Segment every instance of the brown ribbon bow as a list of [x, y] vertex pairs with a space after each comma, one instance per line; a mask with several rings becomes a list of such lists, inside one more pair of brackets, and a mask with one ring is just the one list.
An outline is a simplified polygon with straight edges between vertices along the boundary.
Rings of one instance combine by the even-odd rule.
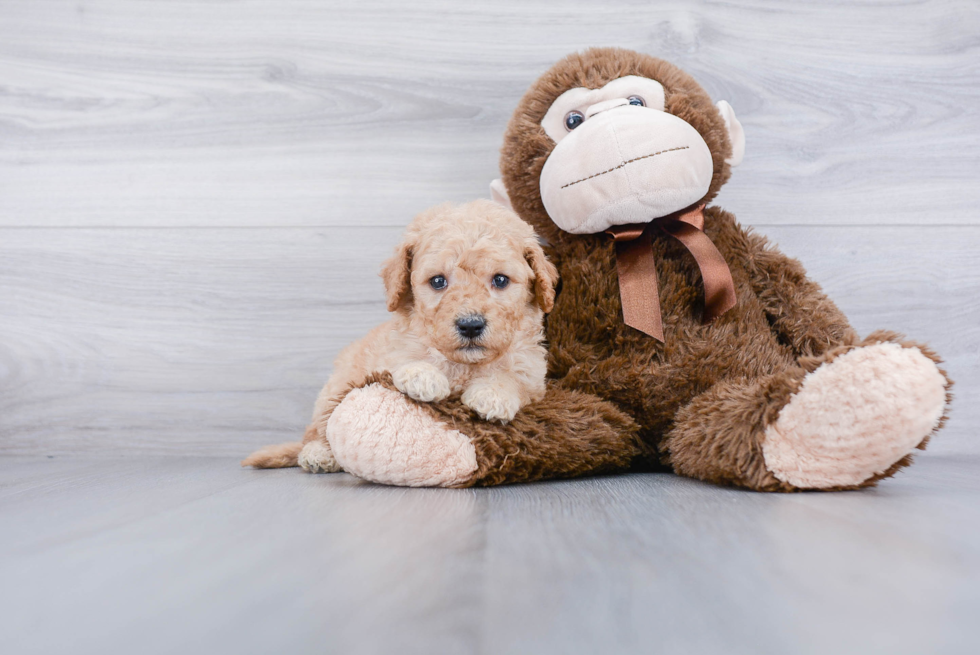
[[625, 323], [663, 342], [664, 338], [656, 271], [652, 245], [653, 232], [656, 227], [680, 241], [694, 257], [699, 267], [704, 285], [704, 303], [703, 322], [708, 323], [735, 306], [737, 301], [730, 270], [722, 255], [704, 232], [704, 203], [693, 208], [655, 219], [651, 223], [616, 226], [605, 231], [615, 239], [620, 291]]

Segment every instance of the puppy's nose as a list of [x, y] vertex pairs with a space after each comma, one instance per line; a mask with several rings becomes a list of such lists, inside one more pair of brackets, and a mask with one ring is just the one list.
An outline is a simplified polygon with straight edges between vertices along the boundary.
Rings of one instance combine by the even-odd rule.
[[469, 339], [474, 339], [480, 336], [485, 328], [486, 322], [482, 316], [470, 316], [459, 318], [455, 322], [457, 330], [462, 337]]

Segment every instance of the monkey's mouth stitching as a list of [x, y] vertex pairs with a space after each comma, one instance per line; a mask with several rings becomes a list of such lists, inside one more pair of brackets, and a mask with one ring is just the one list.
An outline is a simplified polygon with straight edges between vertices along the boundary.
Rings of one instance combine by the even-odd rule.
[[559, 188], [563, 189], [588, 180], [617, 170], [631, 163], [644, 159], [649, 158], [669, 152], [682, 150], [690, 148], [688, 146], [682, 146], [663, 150], [625, 161], [618, 165], [612, 168], [564, 185]]

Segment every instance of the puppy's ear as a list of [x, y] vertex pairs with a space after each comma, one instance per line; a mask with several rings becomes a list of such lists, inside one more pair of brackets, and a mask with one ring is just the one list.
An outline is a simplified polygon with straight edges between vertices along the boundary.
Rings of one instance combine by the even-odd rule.
[[541, 246], [536, 239], [529, 239], [525, 246], [525, 257], [533, 272], [534, 276], [533, 285], [536, 304], [546, 313], [551, 312], [554, 306], [555, 294], [555, 289], [559, 276], [557, 268], [548, 260]]
[[381, 274], [386, 292], [387, 308], [389, 312], [393, 312], [411, 303], [412, 299], [411, 279], [410, 277], [414, 243], [407, 240], [396, 248], [394, 255], [384, 263]]

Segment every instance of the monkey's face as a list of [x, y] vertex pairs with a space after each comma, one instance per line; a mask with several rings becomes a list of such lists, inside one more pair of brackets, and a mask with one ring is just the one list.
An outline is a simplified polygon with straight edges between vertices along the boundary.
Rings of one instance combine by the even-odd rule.
[[[515, 205], [522, 213], [539, 202], [554, 225], [571, 234], [594, 234], [616, 225], [648, 222], [711, 198], [729, 175], [729, 168], [741, 160], [744, 149], [744, 134], [729, 104], [721, 101], [716, 106], [692, 78], [668, 63], [627, 50], [593, 50], [566, 58], [541, 78], [525, 97], [512, 120], [501, 163], [508, 191], [517, 196]], [[535, 199], [528, 179], [514, 179], [514, 174], [526, 176], [540, 170]], [[508, 143], [520, 144], [518, 148], [508, 148]]]
[[600, 232], [614, 225], [641, 223], [672, 213], [695, 203], [708, 192], [714, 170], [711, 151], [699, 132], [687, 122], [665, 111], [665, 90], [658, 81], [638, 76], [624, 76], [597, 89], [573, 88], [560, 95], [550, 107], [541, 124], [546, 133], [556, 144], [542, 170], [540, 184], [542, 203], [554, 222], [565, 231], [576, 234]]

